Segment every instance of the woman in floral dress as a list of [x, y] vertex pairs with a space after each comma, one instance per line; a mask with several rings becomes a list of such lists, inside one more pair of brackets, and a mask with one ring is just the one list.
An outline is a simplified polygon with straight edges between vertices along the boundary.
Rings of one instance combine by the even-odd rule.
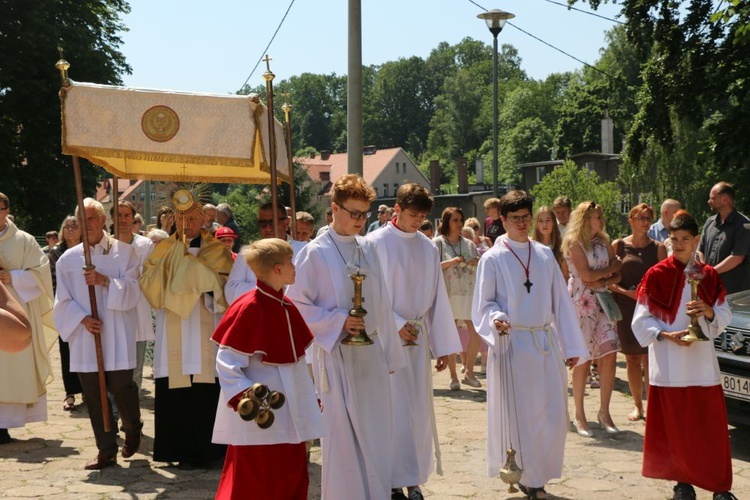
[[[439, 234], [433, 241], [440, 252], [440, 259], [452, 311], [456, 321], [464, 323], [469, 332], [469, 341], [462, 359], [465, 370], [463, 383], [472, 387], [479, 388], [481, 384], [474, 375], [474, 365], [480, 345], [481, 340], [475, 330], [471, 320], [472, 304], [478, 259], [477, 249], [473, 242], [461, 236], [461, 231], [464, 225], [464, 215], [459, 207], [447, 207], [442, 214], [442, 223], [439, 229]], [[456, 358], [453, 354], [449, 359], [449, 368], [451, 375], [450, 390], [458, 390], [460, 386], [456, 370]]]
[[[601, 206], [593, 202], [583, 202], [573, 211], [563, 242], [563, 251], [570, 273], [568, 287], [579, 317], [580, 326], [589, 349], [591, 360], [595, 360], [599, 369], [601, 389], [600, 406], [597, 417], [600, 427], [608, 433], [620, 432], [612, 421], [609, 408], [611, 396], [614, 386], [616, 357], [620, 347], [615, 321], [610, 320], [604, 312], [597, 299], [596, 292], [606, 292], [608, 285], [619, 282], [622, 263], [615, 253], [604, 230], [604, 219]], [[574, 427], [579, 435], [587, 437], [593, 436], [586, 419], [584, 405], [585, 388], [591, 361], [574, 367], [572, 377], [575, 406]]]

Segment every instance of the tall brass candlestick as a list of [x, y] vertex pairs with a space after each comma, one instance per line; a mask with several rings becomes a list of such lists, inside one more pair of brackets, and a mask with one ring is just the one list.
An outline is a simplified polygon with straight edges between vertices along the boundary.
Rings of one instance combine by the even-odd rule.
[[[702, 269], [695, 263], [695, 255], [693, 255], [685, 270], [686, 275], [691, 287], [691, 300], [694, 301], [698, 299], [698, 287], [704, 276]], [[692, 316], [690, 325], [688, 328], [688, 333], [680, 338], [682, 340], [688, 342], [705, 341], [709, 340], [703, 332], [699, 324], [697, 317]]]
[[[349, 315], [353, 317], [364, 318], [368, 312], [361, 306], [364, 300], [362, 296], [362, 286], [363, 282], [366, 278], [366, 276], [358, 271], [349, 275], [354, 284], [353, 308], [349, 311]], [[341, 341], [342, 344], [347, 345], [355, 345], [359, 346], [366, 345], [372, 345], [373, 341], [369, 337], [364, 329], [361, 329], [357, 335], [349, 335]]]

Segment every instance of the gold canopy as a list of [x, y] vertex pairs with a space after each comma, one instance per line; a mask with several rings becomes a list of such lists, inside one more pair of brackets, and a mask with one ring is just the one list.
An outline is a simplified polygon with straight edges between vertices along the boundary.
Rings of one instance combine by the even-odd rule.
[[[267, 108], [254, 96], [219, 95], [131, 88], [67, 81], [71, 84], [61, 89], [62, 115], [62, 153], [82, 157], [118, 176], [129, 179], [227, 183], [250, 183], [261, 184], [270, 182], [270, 166], [267, 156], [269, 149]], [[282, 125], [275, 119], [276, 169], [280, 180], [289, 182], [289, 165]]]

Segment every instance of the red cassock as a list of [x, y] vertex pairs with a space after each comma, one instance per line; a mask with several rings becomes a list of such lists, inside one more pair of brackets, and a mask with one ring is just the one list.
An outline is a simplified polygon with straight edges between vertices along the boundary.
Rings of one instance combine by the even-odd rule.
[[[220, 345], [247, 356], [261, 355], [263, 363], [273, 365], [293, 364], [299, 360], [313, 340], [312, 334], [298, 310], [282, 291], [275, 291], [259, 280], [257, 288], [243, 295], [230, 306], [211, 338]], [[269, 445], [237, 446], [229, 445], [216, 495], [217, 499], [280, 499], [306, 500], [309, 481], [305, 443], [281, 443]], [[239, 393], [229, 402], [235, 409], [240, 398]], [[247, 425], [256, 425], [253, 421]]]

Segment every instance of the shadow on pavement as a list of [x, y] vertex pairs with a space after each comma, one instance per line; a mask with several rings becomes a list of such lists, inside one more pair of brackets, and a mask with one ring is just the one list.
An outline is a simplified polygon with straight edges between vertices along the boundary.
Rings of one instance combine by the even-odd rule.
[[64, 458], [79, 455], [79, 451], [74, 447], [62, 447], [62, 440], [35, 438], [26, 440], [13, 438], [14, 440], [2, 446], [3, 456], [11, 458], [19, 462], [30, 463], [43, 463], [58, 458]]

